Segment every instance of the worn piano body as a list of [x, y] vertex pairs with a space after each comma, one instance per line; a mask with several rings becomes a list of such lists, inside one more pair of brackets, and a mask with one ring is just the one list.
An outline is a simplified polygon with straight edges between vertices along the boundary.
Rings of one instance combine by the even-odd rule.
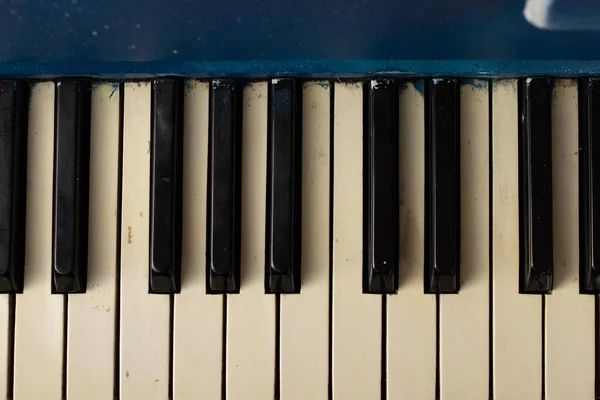
[[[157, 75], [254, 77], [290, 76], [299, 77], [360, 77], [385, 74], [396, 76], [460, 75], [465, 76], [523, 76], [538, 75], [577, 76], [594, 74], [598, 67], [595, 50], [600, 44], [600, 32], [591, 30], [578, 30], [575, 22], [566, 27], [558, 25], [558, 30], [540, 30], [523, 18], [524, 0], [394, 1], [357, 1], [349, 3], [343, 0], [269, 1], [240, 1], [130, 0], [124, 1], [46, 0], [42, 2], [10, 2], [2, 4], [1, 51], [0, 74], [7, 77], [86, 76], [125, 78], [153, 77]], [[593, 1], [579, 0], [571, 2], [551, 1], [580, 12], [582, 19], [594, 17]]]
[[12, 399], [419, 400], [579, 400], [599, 398], [600, 236], [596, 235], [600, 212], [600, 8], [591, 0], [301, 0], [37, 0], [0, 2], [0, 396]]

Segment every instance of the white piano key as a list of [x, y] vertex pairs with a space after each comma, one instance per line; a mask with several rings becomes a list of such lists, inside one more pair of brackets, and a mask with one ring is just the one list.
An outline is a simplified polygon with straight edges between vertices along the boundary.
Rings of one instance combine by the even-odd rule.
[[330, 181], [330, 87], [327, 82], [308, 82], [303, 86], [302, 181], [302, 285], [301, 294], [281, 295], [280, 318], [280, 383], [282, 400], [328, 399], [329, 333], [329, 283]]
[[89, 226], [88, 275], [86, 294], [69, 295], [68, 307], [67, 348], [67, 397], [77, 399], [105, 399], [114, 397], [115, 346], [115, 321], [117, 302], [117, 220], [119, 169], [120, 92], [118, 84], [101, 84], [93, 86], [91, 108]]
[[173, 396], [175, 400], [190, 399], [221, 399], [223, 314], [223, 295], [206, 295], [205, 269], [206, 265], [206, 210], [208, 151], [208, 126], [209, 92], [208, 83], [190, 80], [185, 85], [183, 146], [184, 150], [183, 169], [182, 280], [181, 293], [175, 295], [173, 345]]
[[260, 399], [270, 399], [274, 397], [275, 367], [275, 296], [265, 294], [264, 280], [265, 266], [265, 243], [266, 199], [268, 86], [266, 82], [259, 82], [245, 86], [243, 96], [242, 168], [241, 253], [241, 283], [240, 294], [227, 294], [226, 349], [226, 397], [230, 400], [253, 398]]
[[10, 398], [9, 393], [13, 390], [9, 386], [10, 383], [9, 376], [12, 372], [10, 369], [12, 342], [12, 338], [13, 316], [11, 312], [11, 304], [10, 295], [6, 294], [7, 295], [0, 295], [0, 394], [2, 394], [8, 398]]
[[52, 205], [54, 138], [54, 127], [55, 85], [51, 82], [43, 82], [32, 85], [30, 98], [28, 136], [27, 168], [26, 235], [25, 271], [24, 292], [16, 296], [14, 366], [14, 399], [61, 399], [63, 395], [64, 295], [51, 294]]
[[517, 80], [509, 80], [493, 81], [492, 106], [492, 220], [493, 340], [493, 374], [494, 400], [527, 400], [541, 398], [542, 358], [542, 316], [541, 312], [542, 296], [519, 294], [519, 240], [518, 187], [518, 117]]
[[334, 91], [333, 210], [333, 250], [332, 387], [334, 400], [360, 400], [379, 399], [381, 395], [381, 374], [382, 296], [362, 294], [363, 239], [363, 170], [362, 165], [363, 143], [363, 92], [362, 83], [336, 83]]
[[399, 92], [399, 166], [400, 188], [399, 287], [397, 295], [387, 296], [387, 399], [435, 399], [436, 373], [436, 295], [424, 294], [423, 278], [424, 254], [424, 193], [425, 159], [424, 144], [425, 130], [425, 109], [423, 93], [423, 81], [408, 83]]
[[574, 399], [594, 399], [595, 369], [595, 313], [594, 296], [579, 294], [579, 282], [578, 159], [578, 101], [577, 82], [573, 80], [556, 80], [552, 101], [553, 201], [554, 245], [554, 288], [551, 295], [546, 296], [545, 362], [546, 386], [546, 400]]
[[460, 294], [440, 295], [440, 395], [443, 400], [461, 400], [467, 398], [489, 398], [489, 133], [489, 102], [488, 81], [480, 80], [460, 86], [461, 162], [461, 285]]
[[124, 399], [164, 399], [168, 397], [169, 366], [170, 304], [170, 296], [149, 294], [149, 279], [148, 275], [149, 255], [150, 143], [151, 118], [150, 114], [151, 84], [147, 82], [125, 84], [123, 123], [121, 259], [120, 317], [120, 396]]

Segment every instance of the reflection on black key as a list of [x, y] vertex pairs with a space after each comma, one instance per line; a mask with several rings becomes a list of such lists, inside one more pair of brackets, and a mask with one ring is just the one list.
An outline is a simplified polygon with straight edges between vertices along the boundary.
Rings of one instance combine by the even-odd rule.
[[297, 95], [295, 83], [293, 79], [277, 79], [272, 81], [270, 89], [270, 116], [269, 149], [268, 210], [267, 248], [266, 292], [298, 293], [300, 289], [300, 252], [301, 220], [300, 216], [301, 156], [300, 100]]
[[87, 267], [88, 203], [89, 156], [91, 88], [89, 83], [76, 81], [57, 82], [56, 93], [54, 183], [53, 282], [55, 293], [67, 293], [86, 292]]
[[394, 82], [390, 80], [372, 80], [370, 86], [365, 92], [365, 142], [366, 156], [364, 164], [365, 194], [366, 236], [364, 264], [364, 293], [394, 293], [397, 289], [399, 232], [398, 207], [398, 159], [397, 136], [397, 97]]
[[27, 150], [27, 101], [28, 97], [26, 84], [3, 79], [0, 83], [0, 293], [22, 292], [23, 285], [25, 227], [26, 154]]
[[456, 79], [434, 79], [428, 83], [426, 97], [427, 104], [426, 125], [426, 169], [425, 204], [425, 293], [455, 293], [459, 291], [460, 242], [460, 140], [459, 117], [459, 93]]
[[579, 192], [580, 253], [580, 292], [589, 294], [600, 293], [600, 234], [596, 234], [600, 228], [600, 158], [598, 154], [600, 150], [600, 81], [597, 77], [590, 79], [582, 79], [579, 83]]
[[551, 107], [552, 85], [548, 78], [528, 78], [519, 81], [519, 110], [520, 114], [519, 151], [519, 159], [520, 239], [520, 292], [525, 293], [547, 293], [552, 290], [553, 254], [552, 158], [551, 121]]
[[241, 131], [241, 87], [237, 87], [232, 81], [216, 81], [212, 82], [210, 103], [210, 129], [208, 194], [208, 216], [207, 277], [208, 281], [207, 290], [212, 293], [232, 293], [239, 292], [240, 283], [239, 278], [240, 227], [240, 183], [241, 173], [240, 169]]
[[154, 293], [178, 293], [180, 289], [181, 229], [181, 163], [182, 159], [181, 154], [182, 93], [181, 81], [171, 80], [155, 80], [153, 84], [152, 109], [153, 114], [151, 172], [152, 179], [151, 192], [151, 202], [150, 273], [150, 291]]

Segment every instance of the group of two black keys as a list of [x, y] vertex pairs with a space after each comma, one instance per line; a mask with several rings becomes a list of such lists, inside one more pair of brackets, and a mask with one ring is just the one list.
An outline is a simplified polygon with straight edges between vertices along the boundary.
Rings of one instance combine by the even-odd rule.
[[[460, 82], [455, 78], [427, 80], [425, 87], [425, 242], [424, 289], [425, 293], [458, 293], [460, 285]], [[398, 91], [401, 85], [393, 80], [371, 80], [364, 88], [363, 216], [364, 222], [363, 292], [368, 293], [395, 293], [398, 289], [399, 233], [398, 136]], [[55, 112], [55, 149], [53, 199], [52, 288], [55, 293], [80, 293], [86, 291], [91, 87], [88, 81], [67, 80], [56, 83]], [[267, 176], [267, 199], [265, 289], [266, 293], [296, 293], [300, 292], [302, 112], [302, 88], [300, 82], [292, 79], [278, 79], [270, 81]], [[553, 266], [551, 102], [552, 80], [545, 78], [530, 78], [519, 81], [519, 149], [520, 291], [524, 293], [547, 293], [551, 291]], [[209, 293], [237, 293], [240, 287], [240, 254], [241, 200], [242, 83], [229, 80], [212, 80], [210, 90], [207, 219], [207, 289]], [[182, 166], [183, 81], [174, 79], [160, 79], [152, 82], [150, 237], [149, 291], [153, 293], [178, 293], [180, 287]], [[0, 292], [22, 292], [24, 276], [28, 85], [24, 82], [0, 80]], [[580, 240], [581, 293], [597, 293], [600, 288], [600, 246], [600, 235], [594, 235], [594, 226], [600, 226], [600, 183], [594, 184], [600, 174], [600, 160], [593, 158], [593, 148], [599, 146], [600, 112], [600, 79], [582, 79], [579, 84]]]

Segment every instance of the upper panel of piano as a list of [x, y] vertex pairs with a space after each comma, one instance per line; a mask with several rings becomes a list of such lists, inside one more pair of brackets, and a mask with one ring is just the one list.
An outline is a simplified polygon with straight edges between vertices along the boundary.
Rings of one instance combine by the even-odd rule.
[[[0, 2], [0, 76], [31, 77], [76, 75], [123, 78], [163, 75], [260, 77], [277, 75], [350, 77], [384, 73], [429, 75], [510, 76], [531, 74], [568, 76], [599, 73], [600, 31], [573, 31], [580, 20], [583, 29], [595, 26], [593, 10], [585, 5], [591, 0], [528, 0], [529, 14], [525, 13], [533, 24], [571, 30], [556, 31], [540, 30], [524, 18], [524, 0], [222, 0], [8, 0]], [[571, 12], [562, 20], [566, 10], [581, 10], [579, 14]]]

